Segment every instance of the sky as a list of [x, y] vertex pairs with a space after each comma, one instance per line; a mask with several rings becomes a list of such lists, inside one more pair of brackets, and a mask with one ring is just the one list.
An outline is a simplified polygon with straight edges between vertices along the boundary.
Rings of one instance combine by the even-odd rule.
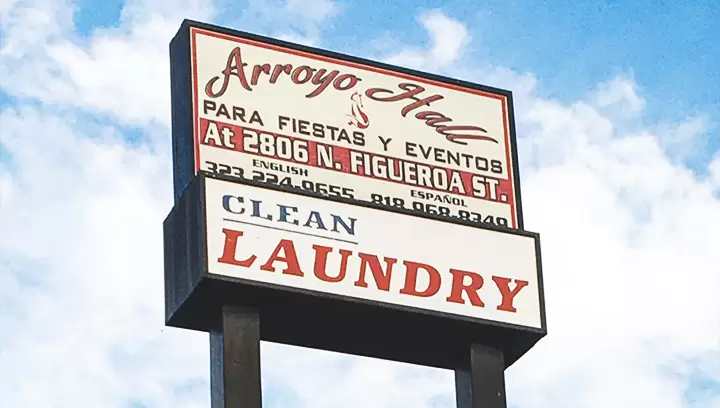
[[[380, 3], [322, 0], [127, 0], [0, 0], [0, 407], [76, 407], [149, 408], [209, 406], [209, 335], [164, 326], [162, 222], [172, 206], [168, 43], [185, 17], [512, 90], [515, 101], [525, 228], [541, 233], [548, 335], [505, 373], [510, 408], [720, 408], [720, 72], [720, 4], [709, 0], [665, 2], [471, 1], [400, 1]], [[450, 371], [264, 343], [262, 349], [264, 406], [271, 408], [454, 408], [453, 375]]]

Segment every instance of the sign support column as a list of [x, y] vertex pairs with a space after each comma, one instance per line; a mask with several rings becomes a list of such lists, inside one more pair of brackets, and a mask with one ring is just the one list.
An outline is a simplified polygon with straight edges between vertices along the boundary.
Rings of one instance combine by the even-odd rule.
[[475, 344], [470, 347], [470, 370], [455, 370], [456, 402], [458, 408], [506, 408], [505, 384], [504, 379], [504, 362], [502, 350]]
[[211, 408], [262, 408], [260, 361], [260, 339], [259, 316], [256, 310], [225, 305], [222, 309], [222, 313], [217, 326], [210, 334], [211, 384]]

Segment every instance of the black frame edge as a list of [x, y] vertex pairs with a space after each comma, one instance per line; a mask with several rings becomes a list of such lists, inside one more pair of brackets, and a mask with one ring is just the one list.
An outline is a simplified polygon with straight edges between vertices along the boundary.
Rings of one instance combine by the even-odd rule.
[[521, 230], [525, 230], [524, 223], [524, 216], [522, 208], [521, 187], [521, 180], [517, 137], [514, 114], [514, 100], [511, 91], [508, 91], [509, 95], [507, 96], [508, 112], [508, 123], [511, 145], [512, 143], [511, 153], [513, 180], [515, 188], [515, 204], [517, 219], [517, 229]]
[[169, 47], [170, 69], [172, 150], [174, 198], [176, 204], [183, 192], [188, 186], [195, 171], [194, 129], [193, 114], [194, 108], [192, 90], [192, 66], [190, 42], [190, 29], [184, 22], [170, 43]]
[[208, 264], [205, 260], [206, 256], [203, 252], [203, 244], [205, 239], [202, 233], [204, 229], [204, 212], [196, 205], [198, 196], [202, 191], [202, 182], [199, 181], [195, 183], [190, 183], [172, 210], [164, 225], [165, 269], [166, 326], [176, 326], [178, 322], [178, 316], [184, 314], [183, 310], [188, 300], [192, 297], [203, 277], [203, 263]]

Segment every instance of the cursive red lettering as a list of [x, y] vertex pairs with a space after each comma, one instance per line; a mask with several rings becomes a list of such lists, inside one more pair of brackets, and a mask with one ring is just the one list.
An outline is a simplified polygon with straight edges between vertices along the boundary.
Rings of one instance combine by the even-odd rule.
[[[342, 91], [352, 89], [361, 79], [351, 74], [344, 74], [337, 77], [333, 82], [333, 87], [338, 90]], [[345, 85], [342, 83], [346, 82], [347, 79], [347, 83]]]
[[207, 82], [205, 89], [205, 91], [208, 96], [214, 98], [221, 96], [225, 93], [228, 87], [231, 76], [236, 76], [244, 88], [251, 92], [252, 90], [248, 83], [245, 75], [244, 68], [247, 64], [243, 62], [240, 48], [236, 47], [229, 55], [227, 60], [225, 69], [222, 71], [223, 77], [223, 84], [218, 92], [214, 92], [212, 89], [214, 85], [220, 78], [219, 76], [214, 77]]
[[[464, 145], [468, 144], [463, 140], [480, 140], [498, 143], [495, 139], [485, 134], [473, 134], [472, 132], [488, 133], [483, 127], [466, 125], [448, 125], [454, 121], [449, 117], [439, 112], [430, 110], [417, 112], [414, 118], [425, 121], [427, 126], [435, 128], [436, 132], [442, 134], [448, 141]], [[410, 83], [402, 83], [397, 86], [405, 92], [394, 93], [393, 91], [383, 88], [371, 88], [366, 90], [365, 95], [372, 100], [383, 102], [394, 102], [408, 99], [412, 101], [402, 108], [401, 114], [404, 118], [409, 113], [423, 106], [430, 106], [431, 103], [444, 99], [442, 95], [433, 95], [421, 98], [420, 94], [425, 91], [424, 87]]]
[[434, 127], [438, 124], [444, 122], [451, 122], [453, 120], [440, 113], [431, 111], [421, 111], [423, 112], [418, 112], [415, 116], [417, 119], [424, 120], [428, 126], [432, 126]]
[[265, 74], [269, 75], [271, 66], [269, 65], [271, 64], [264, 64], [260, 65], [256, 65], [253, 67], [253, 71], [251, 79], [251, 84], [253, 85], [257, 85], [258, 80], [261, 73], [265, 73]]
[[306, 95], [306, 97], [311, 98], [320, 95], [333, 81], [339, 73], [338, 69], [330, 72], [325, 75], [327, 71], [326, 69], [321, 69], [316, 72], [311, 81], [311, 83], [315, 85], [320, 85], [312, 92]]
[[293, 68], [291, 64], [286, 64], [284, 65], [280, 64], [276, 64], [271, 75], [269, 82], [273, 84], [276, 83], [277, 80], [281, 73], [285, 73], [289, 75], [291, 73], [292, 69]]
[[[292, 81], [296, 84], [303, 84], [310, 80], [313, 75], [314, 69], [304, 65], [299, 67], [295, 68], [291, 76]], [[302, 79], [301, 77], [302, 74]]]

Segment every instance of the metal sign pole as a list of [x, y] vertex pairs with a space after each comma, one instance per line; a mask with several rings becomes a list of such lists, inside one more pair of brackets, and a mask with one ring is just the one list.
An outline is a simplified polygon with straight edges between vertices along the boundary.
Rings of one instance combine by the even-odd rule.
[[260, 337], [259, 316], [256, 310], [234, 307], [225, 305], [222, 310], [222, 316], [215, 329], [210, 332], [211, 386], [211, 408], [262, 408], [260, 362]]
[[470, 351], [470, 370], [455, 370], [456, 402], [458, 408], [507, 408], [505, 392], [503, 353], [499, 350], [494, 348], [478, 345], [472, 345]]

